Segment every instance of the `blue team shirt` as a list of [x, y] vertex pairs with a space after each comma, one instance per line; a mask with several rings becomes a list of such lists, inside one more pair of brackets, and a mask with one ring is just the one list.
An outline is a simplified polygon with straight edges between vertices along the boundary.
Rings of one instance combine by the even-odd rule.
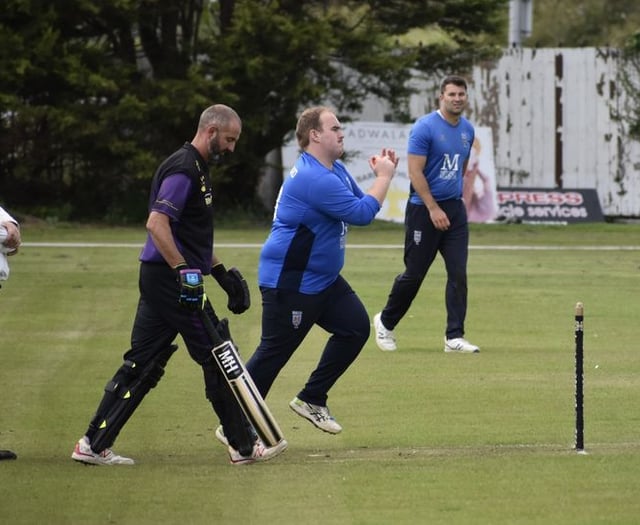
[[278, 197], [271, 231], [261, 251], [258, 272], [258, 282], [261, 287], [276, 288], [310, 294], [320, 293], [335, 281], [344, 264], [346, 239], [348, 224], [363, 225], [371, 223], [380, 209], [378, 201], [373, 197], [362, 192], [341, 161], [334, 162], [332, 169], [328, 169], [309, 153], [303, 152], [284, 181]]
[[[437, 110], [418, 119], [414, 124], [409, 135], [408, 146], [408, 154], [426, 156], [427, 160], [423, 171], [432, 195], [436, 201], [462, 198], [463, 180], [463, 165], [469, 158], [475, 133], [472, 124], [462, 116], [456, 126], [452, 125], [443, 118]], [[409, 202], [416, 204], [425, 205], [419, 195], [411, 188]]]

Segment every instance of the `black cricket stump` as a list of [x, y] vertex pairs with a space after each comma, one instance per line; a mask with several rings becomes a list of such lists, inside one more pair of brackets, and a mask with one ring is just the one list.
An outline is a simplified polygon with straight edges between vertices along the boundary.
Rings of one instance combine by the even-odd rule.
[[584, 350], [583, 346], [584, 326], [584, 310], [582, 302], [577, 302], [575, 308], [575, 450], [579, 453], [585, 453], [584, 446]]

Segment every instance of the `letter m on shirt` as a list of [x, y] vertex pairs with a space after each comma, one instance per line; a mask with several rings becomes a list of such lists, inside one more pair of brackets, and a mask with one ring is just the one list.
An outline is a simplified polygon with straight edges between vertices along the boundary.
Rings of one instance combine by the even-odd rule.
[[460, 154], [455, 154], [451, 159], [448, 153], [444, 155], [442, 170], [447, 172], [454, 171], [458, 172], [459, 160]]

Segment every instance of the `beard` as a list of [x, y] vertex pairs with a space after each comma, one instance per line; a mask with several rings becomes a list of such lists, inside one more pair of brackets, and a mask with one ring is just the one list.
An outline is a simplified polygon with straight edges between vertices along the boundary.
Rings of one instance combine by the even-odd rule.
[[464, 112], [465, 108], [465, 104], [460, 105], [448, 104], [445, 109], [451, 114], [454, 115], [458, 116], [462, 114]]
[[226, 152], [222, 151], [216, 139], [211, 139], [208, 146], [208, 164], [211, 166], [219, 165], [223, 160], [225, 156]]

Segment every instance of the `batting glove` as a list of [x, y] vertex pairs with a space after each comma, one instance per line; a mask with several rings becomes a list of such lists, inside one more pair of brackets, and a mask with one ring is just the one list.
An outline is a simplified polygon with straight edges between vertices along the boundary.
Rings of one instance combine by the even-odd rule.
[[201, 271], [197, 269], [188, 268], [186, 264], [181, 264], [175, 267], [177, 274], [177, 279], [180, 286], [179, 295], [179, 303], [184, 307], [195, 312], [204, 308], [205, 295], [204, 284]]
[[240, 314], [246, 311], [250, 306], [250, 294], [247, 282], [237, 268], [233, 267], [227, 270], [223, 264], [219, 263], [211, 269], [211, 273], [218, 283], [227, 294], [228, 298], [227, 308], [234, 314]]

